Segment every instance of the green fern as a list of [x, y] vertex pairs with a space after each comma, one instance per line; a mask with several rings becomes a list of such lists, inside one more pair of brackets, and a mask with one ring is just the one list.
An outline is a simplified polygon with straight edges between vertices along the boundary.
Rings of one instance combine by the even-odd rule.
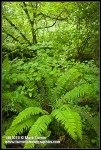
[[49, 113], [48, 112], [44, 110], [43, 110], [39, 107], [29, 107], [27, 108], [23, 111], [19, 113], [19, 114], [14, 121], [13, 120], [12, 126], [14, 126], [26, 119], [32, 115], [36, 115], [40, 113], [45, 114]]
[[[37, 101], [35, 100], [37, 99], [31, 100], [23, 94], [19, 94], [19, 92], [17, 91], [12, 92], [6, 91], [7, 92], [3, 92], [2, 95], [3, 102], [2, 105], [2, 109], [4, 112], [10, 110], [14, 112], [17, 112], [18, 113], [22, 111], [28, 107], [29, 107], [36, 106], [34, 107], [40, 106], [39, 102]], [[5, 107], [6, 104], [7, 107]]]
[[[34, 136], [40, 137], [43, 132], [47, 130], [47, 127], [48, 125], [51, 121], [51, 116], [49, 115], [44, 115], [40, 117], [39, 117], [35, 123], [34, 122], [34, 126], [33, 124], [28, 134], [28, 137], [36, 137]], [[34, 147], [34, 143], [27, 143], [29, 144], [25, 144], [24, 148], [33, 148]]]
[[69, 108], [68, 105], [64, 105], [59, 109], [57, 109], [52, 112], [52, 116], [56, 119], [61, 122], [67, 132], [68, 133], [69, 133], [74, 140], [76, 140], [78, 136], [81, 140], [82, 138], [82, 130], [81, 119], [78, 113]]
[[95, 131], [98, 136], [99, 136], [99, 114], [96, 114], [94, 117], [92, 112], [92, 115], [90, 112], [86, 112], [81, 110], [83, 114], [83, 118], [85, 118], [87, 120], [88, 124], [89, 127], [90, 125], [90, 129], [91, 128]]
[[[70, 105], [64, 105], [59, 109], [53, 110], [51, 114], [49, 115], [47, 111], [40, 109], [42, 108], [36, 107], [31, 107], [27, 108], [18, 115], [12, 123], [11, 127], [6, 131], [4, 136], [2, 138], [2, 142], [3, 148], [5, 147], [6, 143], [5, 144], [6, 136], [14, 136], [18, 134], [22, 134], [24, 131], [28, 131], [29, 129], [28, 137], [33, 137], [38, 136], [38, 137], [42, 136], [46, 131], [47, 133], [47, 128], [50, 123], [52, 120], [52, 118], [54, 118], [61, 122], [64, 127], [64, 128], [71, 136], [74, 140], [78, 140], [76, 139], [78, 138], [82, 139], [82, 130], [81, 119], [77, 112], [73, 111], [70, 107]], [[24, 147], [27, 148], [31, 148], [35, 147], [35, 144], [33, 143], [28, 143], [28, 139], [27, 139]], [[40, 113], [44, 115], [40, 117], [37, 115], [40, 114]]]
[[6, 146], [6, 136], [4, 136], [6, 135], [2, 136], [2, 148], [4, 148], [5, 150]]
[[2, 146], [5, 147], [6, 136], [14, 136], [18, 134], [19, 132], [19, 134], [23, 133], [23, 131], [28, 129], [34, 124], [35, 120], [36, 117], [32, 115], [38, 115], [40, 113], [44, 115], [44, 114], [48, 114], [48, 112], [44, 110], [40, 109], [42, 108], [36, 107], [30, 107], [28, 108], [27, 108], [23, 111], [20, 113], [19, 114], [14, 120], [12, 123], [11, 127], [5, 132], [5, 134], [2, 139]]
[[91, 143], [89, 137], [85, 134], [82, 135], [82, 140], [80, 141], [78, 141], [78, 146], [79, 144], [80, 148], [91, 148]]
[[93, 87], [95, 86], [92, 84], [85, 84], [81, 85], [77, 87], [76, 87], [70, 91], [68, 92], [63, 96], [61, 97], [68, 101], [72, 101], [76, 99], [76, 98], [83, 97], [84, 97], [84, 95], [90, 96], [92, 93], [94, 89], [97, 91], [98, 90]]
[[60, 95], [66, 92], [63, 90], [66, 88], [67, 89], [68, 88], [69, 89], [71, 84], [76, 80], [78, 80], [78, 79], [82, 74], [80, 72], [79, 73], [77, 69], [73, 68], [70, 69], [62, 74], [62, 76], [60, 76], [55, 84], [57, 85], [54, 89], [50, 90], [52, 91], [52, 95], [56, 95], [55, 99], [59, 98]]
[[20, 134], [24, 132], [25, 129], [27, 131], [34, 123], [36, 118], [34, 117], [36, 116], [32, 116], [28, 118], [27, 119], [22, 121], [23, 122], [20, 122], [14, 126], [12, 126], [6, 131], [4, 136], [2, 138], [2, 147], [5, 147], [5, 143], [7, 135], [8, 136], [14, 136], [18, 134], [19, 133]]

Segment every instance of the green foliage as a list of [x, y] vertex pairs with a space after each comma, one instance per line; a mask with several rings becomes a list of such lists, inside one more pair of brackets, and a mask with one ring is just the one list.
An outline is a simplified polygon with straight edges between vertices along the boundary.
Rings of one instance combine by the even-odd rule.
[[[6, 136], [12, 135], [20, 135], [28, 132], [28, 136], [45, 136], [52, 139], [59, 139], [59, 136], [66, 134], [69, 137], [63, 142], [71, 142], [70, 147], [78, 145], [78, 147], [85, 148], [99, 147], [99, 12], [99, 2], [73, 2], [69, 3], [65, 2], [43, 2], [3, 2], [2, 5], [2, 74], [2, 106], [3, 126], [3, 135], [5, 133], [2, 140], [5, 141]], [[29, 143], [24, 145], [26, 148], [30, 148], [34, 147], [38, 148], [47, 147], [46, 143], [38, 145]], [[68, 147], [66, 143], [63, 143], [64, 147]], [[72, 144], [74, 140], [75, 144]], [[4, 141], [3, 145], [5, 145]]]
[[18, 134], [19, 132], [19, 134], [23, 133], [24, 129], [26, 130], [30, 128], [33, 124], [35, 122], [35, 118], [37, 118], [32, 116], [34, 115], [38, 115], [39, 113], [46, 114], [44, 113], [48, 114], [47, 113], [46, 111], [41, 109], [42, 108], [36, 107], [29, 107], [27, 108], [23, 111], [19, 113], [19, 114], [14, 120], [12, 123], [11, 127], [6, 131], [5, 136], [3, 136], [3, 145], [4, 145], [6, 137], [7, 136], [13, 136]]
[[[82, 125], [83, 129], [83, 134], [82, 138], [83, 138], [82, 142], [77, 143], [81, 146], [81, 148], [83, 147], [88, 148], [86, 147], [91, 148], [93, 145], [93, 148], [96, 144], [96, 147], [99, 147], [99, 124], [100, 126], [99, 121], [99, 113], [96, 111], [91, 111], [92, 108], [90, 107], [87, 106], [89, 105], [85, 105], [85, 107], [83, 106], [84, 107], [80, 107], [76, 105], [73, 107], [76, 112], [78, 112], [81, 117], [82, 122], [83, 126]], [[94, 139], [95, 143], [92, 142]]]
[[77, 138], [77, 135], [81, 140], [82, 138], [82, 127], [80, 117], [78, 114], [78, 113], [75, 112], [68, 107], [68, 105], [66, 106], [63, 105], [60, 109], [61, 110], [57, 109], [52, 112], [52, 116], [53, 116], [59, 121], [61, 121], [62, 125], [66, 126], [65, 127], [65, 131], [66, 129], [68, 133], [69, 131], [69, 133], [74, 140], [78, 139]]
[[29, 118], [25, 120], [20, 123], [16, 124], [18, 125], [12, 126], [7, 130], [5, 134], [2, 138], [2, 148], [3, 148], [7, 147], [4, 145], [6, 145], [5, 140], [6, 142], [6, 137], [9, 136], [14, 136], [18, 134], [19, 133], [20, 134], [24, 132], [24, 130], [28, 130], [33, 124], [35, 121], [35, 117], [32, 116], [30, 117]]
[[[68, 60], [72, 58], [76, 59], [74, 58], [81, 60], [79, 61], [84, 61], [86, 56], [87, 61], [88, 60], [92, 58], [98, 66], [99, 50], [99, 38], [98, 40], [99, 32], [99, 3], [97, 2], [81, 3], [83, 2], [75, 3], [76, 2], [70, 3], [65, 3], [59, 2], [54, 5], [54, 1], [53, 3], [45, 2], [47, 3], [39, 2], [30, 2], [26, 3], [22, 2], [15, 3], [11, 2], [10, 4], [3, 1], [2, 6], [2, 11], [3, 9], [2, 17], [3, 23], [2, 21], [3, 27], [3, 55], [5, 56], [9, 50], [10, 54], [10, 59], [14, 59], [16, 57], [21, 57], [19, 58], [28, 57], [35, 57], [37, 52], [36, 53], [37, 49], [42, 49], [42, 48], [46, 50], [47, 47], [52, 51], [52, 49], [50, 49], [50, 44], [47, 45], [48, 42], [53, 43], [52, 46], [55, 50], [55, 54], [53, 50], [53, 52], [56, 56], [60, 58], [64, 55]], [[50, 53], [53, 55], [51, 51]], [[34, 18], [33, 16], [34, 13]], [[30, 49], [30, 54], [29, 52]], [[65, 51], [65, 56], [64, 54]]]
[[65, 94], [63, 98], [67, 100], [69, 103], [70, 101], [73, 102], [73, 100], [77, 99], [78, 98], [83, 98], [85, 94], [87, 98], [88, 97], [91, 96], [92, 93], [94, 89], [97, 90], [95, 92], [99, 91], [96, 89], [96, 87], [94, 87], [94, 84], [83, 84], [81, 85], [77, 87], [76, 87], [70, 91]]
[[[77, 140], [79, 138], [81, 141], [82, 137], [82, 128], [80, 116], [76, 112], [71, 109], [70, 109], [68, 105], [64, 105], [59, 109], [53, 110], [51, 114], [49, 115], [43, 115], [49, 113], [45, 111], [38, 107], [31, 107], [27, 108], [21, 112], [19, 114], [13, 121], [11, 127], [6, 131], [4, 136], [3, 137], [3, 146], [4, 148], [6, 137], [7, 136], [13, 136], [18, 134], [19, 132], [20, 136], [24, 131], [25, 128], [25, 130], [29, 129], [28, 136], [29, 137], [33, 137], [37, 136], [39, 137], [46, 132], [47, 132], [47, 126], [52, 122], [52, 118], [54, 118], [62, 123], [63, 126], [67, 133], [69, 133], [71, 137], [75, 140]], [[35, 146], [34, 143], [26, 143], [25, 146], [25, 148], [33, 148]], [[40, 113], [44, 114], [42, 115], [44, 116], [39, 116], [37, 120], [35, 122], [36, 117], [34, 117]]]
[[[75, 140], [79, 138], [82, 139], [82, 130], [81, 125], [83, 122], [83, 129], [89, 132], [91, 128], [87, 129], [88, 120], [86, 122], [87, 116], [84, 112], [85, 116], [82, 116], [81, 108], [78, 112], [73, 111], [75, 105], [81, 105], [83, 102], [83, 98], [87, 99], [88, 106], [91, 99], [96, 99], [98, 96], [98, 71], [95, 65], [94, 70], [90, 70], [93, 64], [89, 62], [81, 63], [67, 62], [68, 66], [67, 65], [67, 70], [59, 68], [55, 59], [52, 63], [51, 61], [46, 62], [51, 58], [47, 54], [42, 52], [43, 57], [38, 56], [35, 60], [35, 63], [33, 63], [33, 59], [27, 63], [23, 63], [23, 61], [19, 61], [13, 64], [11, 62], [12, 68], [15, 72], [15, 76], [17, 80], [13, 82], [9, 82], [10, 79], [13, 79], [14, 74], [11, 74], [6, 80], [6, 76], [7, 75], [3, 74], [4, 77], [3, 82], [5, 86], [8, 82], [11, 86], [6, 88], [2, 95], [3, 99], [3, 112], [11, 110], [14, 112], [21, 112], [14, 120], [12, 124], [10, 129], [5, 133], [6, 137], [11, 132], [15, 135], [23, 133], [24, 131], [28, 129], [30, 134], [36, 132], [30, 132], [31, 128], [34, 130], [33, 124], [29, 125], [31, 120], [30, 116], [37, 115], [40, 113], [43, 114], [49, 112], [47, 105], [51, 106], [53, 110], [52, 113], [52, 117], [58, 121], [67, 133]], [[38, 135], [43, 134], [45, 128], [43, 123], [42, 129], [42, 133], [40, 133], [41, 127]], [[85, 117], [85, 121], [80, 122], [80, 116]], [[98, 123], [94, 128], [92, 124], [92, 130], [98, 129]], [[36, 145], [27, 144], [25, 147], [32, 147]], [[64, 105], [62, 104], [69, 103], [71, 107]], [[29, 118], [29, 124], [24, 123]], [[56, 67], [52, 70], [51, 65], [53, 65]], [[98, 106], [98, 98], [96, 101], [96, 106]], [[48, 111], [41, 110], [40, 105], [43, 109]], [[22, 73], [25, 78], [21, 77]], [[5, 104], [7, 104], [7, 108], [5, 108]], [[29, 72], [28, 77], [26, 72]], [[43, 104], [47, 106], [43, 107]], [[84, 108], [88, 109], [86, 106]], [[17, 127], [17, 130], [14, 129]], [[87, 69], [89, 69], [88, 71], [87, 73]], [[16, 71], [19, 70], [19, 72]], [[87, 75], [88, 72], [88, 77]], [[96, 75], [96, 80], [95, 78]], [[40, 116], [39, 119], [40, 121]]]
[[22, 121], [32, 115], [36, 115], [40, 113], [44, 114], [45, 113], [47, 112], [43, 110], [38, 107], [33, 107], [35, 108], [31, 107], [26, 108], [22, 113], [21, 111], [18, 117], [15, 117], [17, 118], [13, 121], [12, 126], [14, 126]]
[[[37, 136], [40, 137], [43, 132], [47, 130], [47, 127], [48, 125], [51, 121], [51, 117], [48, 115], [44, 115], [40, 117], [39, 117], [32, 127], [31, 128], [28, 134], [28, 137], [32, 136], [33, 137]], [[25, 146], [23, 147], [28, 148], [33, 148], [34, 146], [34, 144], [25, 144]]]

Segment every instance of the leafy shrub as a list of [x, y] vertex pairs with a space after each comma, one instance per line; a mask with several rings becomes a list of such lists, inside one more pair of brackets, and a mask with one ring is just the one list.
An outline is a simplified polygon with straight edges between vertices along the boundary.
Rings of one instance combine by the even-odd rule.
[[[23, 133], [25, 129], [29, 130], [29, 137], [32, 132], [32, 130], [28, 128], [33, 127], [33, 123], [38, 125], [36, 121], [40, 122], [41, 118], [38, 115], [35, 123], [33, 122], [34, 120], [34, 109], [36, 107], [42, 111], [46, 110], [47, 116], [40, 116], [43, 118], [49, 118], [49, 122], [46, 121], [47, 127], [43, 121], [42, 127], [40, 127], [40, 131], [37, 131], [36, 136], [41, 135], [42, 131], [46, 133], [46, 129], [48, 129], [48, 125], [52, 122], [52, 117], [62, 124], [61, 125], [70, 135], [74, 140], [78, 137], [81, 139], [82, 129], [79, 125], [83, 122], [83, 131], [86, 137], [88, 131], [86, 127], [91, 125], [88, 120], [87, 115], [83, 116], [82, 113], [82, 108], [87, 108], [86, 105], [90, 108], [89, 114], [92, 116], [91, 119], [98, 114], [98, 106], [99, 102], [98, 95], [99, 91], [98, 86], [99, 73], [97, 68], [94, 64], [93, 61], [89, 61], [81, 63], [77, 62], [71, 61], [66, 62], [67, 67], [60, 67], [58, 60], [53, 57], [48, 56], [47, 51], [45, 53], [43, 50], [38, 53], [37, 57], [32, 59], [28, 62], [24, 62], [23, 60], [18, 60], [16, 59], [10, 62], [6, 57], [3, 63], [3, 96], [2, 94], [3, 102], [3, 112], [8, 112], [6, 111], [11, 110], [14, 112], [23, 114], [24, 111], [29, 110], [24, 114], [28, 113], [27, 121], [25, 115], [24, 120], [17, 121], [17, 124], [15, 125], [12, 124], [10, 128], [5, 132], [5, 137], [9, 134], [13, 133], [14, 135]], [[94, 129], [94, 126], [92, 122], [92, 129], [89, 128], [89, 132], [93, 131], [93, 136], [95, 131], [98, 127], [98, 123]], [[24, 117], [24, 116], [19, 114], [17, 118], [19, 118], [18, 120]], [[93, 137], [92, 139], [93, 143], [96, 141]], [[64, 104], [69, 104], [66, 108]], [[72, 111], [78, 106], [76, 111]], [[65, 121], [70, 119], [70, 123]], [[33, 147], [35, 145], [29, 145], [29, 147]], [[30, 106], [33, 111], [30, 112]], [[80, 115], [82, 119], [80, 122]], [[6, 64], [9, 66], [6, 68]], [[93, 111], [94, 115], [91, 115]], [[30, 113], [31, 113], [31, 117], [29, 117]], [[91, 145], [91, 142], [87, 145]], [[74, 118], [77, 120], [72, 120]], [[18, 128], [15, 130], [16, 126]], [[6, 103], [7, 109], [5, 106]], [[98, 134], [95, 135], [98, 137]], [[91, 69], [93, 65], [93, 69]], [[78, 123], [77, 121], [78, 117]], [[96, 103], [96, 108], [95, 106]], [[87, 137], [90, 138], [92, 137]]]

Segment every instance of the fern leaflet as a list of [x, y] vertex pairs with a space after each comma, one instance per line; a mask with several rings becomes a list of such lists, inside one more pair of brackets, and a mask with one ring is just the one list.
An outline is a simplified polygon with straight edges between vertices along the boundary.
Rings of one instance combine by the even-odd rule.
[[82, 85], [81, 85], [77, 87], [76, 87], [70, 91], [66, 93], [63, 97], [63, 98], [67, 100], [71, 100], [71, 101], [79, 97], [83, 97], [85, 94], [90, 95], [91, 91], [92, 93], [93, 85], [91, 84], [84, 84]]
[[[47, 130], [47, 127], [48, 125], [51, 121], [51, 116], [49, 115], [44, 115], [40, 117], [39, 117], [35, 123], [34, 122], [34, 126], [33, 124], [28, 134], [28, 137], [35, 137], [35, 136], [39, 137], [42, 135], [40, 134]], [[24, 148], [30, 148], [34, 147], [34, 143], [27, 143], [27, 140]]]
[[14, 126], [26, 119], [32, 115], [36, 115], [40, 113], [45, 114], [49, 113], [48, 112], [44, 110], [40, 109], [42, 108], [36, 107], [29, 107], [27, 108], [21, 112], [19, 114], [15, 119], [12, 124], [12, 126]]
[[2, 145], [4, 149], [5, 146], [3, 145], [7, 144], [4, 142], [6, 141], [6, 137], [9, 136], [14, 136], [18, 134], [19, 132], [19, 134], [23, 133], [24, 129], [27, 130], [28, 129], [34, 124], [35, 120], [35, 116], [32, 116], [28, 118], [29, 119], [24, 120], [16, 125], [15, 126], [11, 126], [8, 130], [6, 130], [5, 134], [2, 138]]
[[57, 120], [58, 121], [59, 121], [63, 124], [66, 131], [69, 132], [69, 133], [74, 140], [76, 140], [78, 136], [81, 140], [82, 138], [82, 132], [81, 119], [78, 113], [76, 112], [75, 112], [68, 107], [64, 106], [65, 109], [61, 108], [61, 109], [54, 110], [52, 113], [52, 116], [56, 118]]

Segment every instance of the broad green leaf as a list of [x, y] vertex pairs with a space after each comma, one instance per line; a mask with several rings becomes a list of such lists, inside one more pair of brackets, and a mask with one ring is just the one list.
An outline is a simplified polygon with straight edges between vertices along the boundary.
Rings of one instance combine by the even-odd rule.
[[29, 93], [29, 97], [32, 97], [32, 93]]

